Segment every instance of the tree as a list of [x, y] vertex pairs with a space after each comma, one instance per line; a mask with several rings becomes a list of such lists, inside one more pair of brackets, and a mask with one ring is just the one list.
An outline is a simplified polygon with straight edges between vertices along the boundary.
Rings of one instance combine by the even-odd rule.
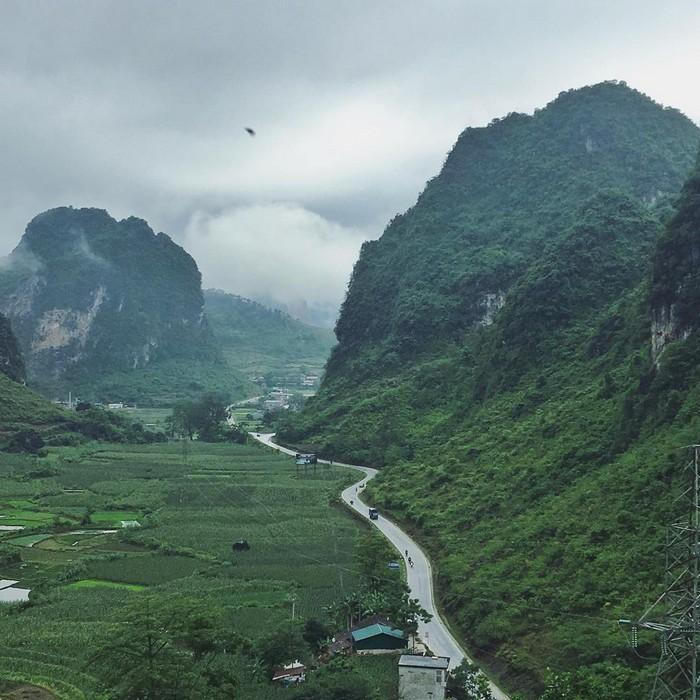
[[216, 441], [220, 439], [222, 424], [225, 424], [228, 415], [227, 410], [228, 400], [226, 396], [217, 392], [209, 392], [202, 397], [195, 405], [195, 418], [200, 439], [210, 441]]
[[317, 619], [313, 618], [309, 618], [304, 625], [303, 634], [303, 639], [313, 650], [318, 651], [326, 640], [331, 636], [331, 632], [327, 626]]
[[155, 596], [145, 596], [121, 611], [117, 621], [113, 624], [109, 642], [94, 654], [94, 660], [104, 665], [104, 673], [119, 700], [185, 700], [211, 697], [203, 671], [204, 666], [198, 663], [204, 656], [220, 650], [224, 636], [218, 622], [221, 618], [221, 611], [207, 603], [188, 598], [171, 599], [164, 602]]
[[446, 687], [447, 696], [456, 700], [493, 700], [493, 696], [489, 688], [488, 678], [474, 665], [465, 660], [449, 674]]
[[648, 694], [648, 687], [649, 679], [646, 674], [632, 668], [614, 663], [603, 662], [568, 672], [556, 672], [548, 669], [545, 679], [545, 692], [540, 696], [540, 700], [587, 700], [592, 697], [598, 700], [635, 700]]
[[301, 626], [292, 622], [278, 626], [274, 631], [259, 639], [256, 645], [257, 655], [271, 674], [273, 667], [293, 662], [298, 659], [305, 660], [309, 654], [309, 648], [303, 636]]
[[[174, 405], [171, 422], [172, 430], [193, 439], [196, 433], [201, 440], [210, 441], [218, 441], [229, 438], [226, 435], [226, 425], [228, 398], [223, 394], [216, 392], [210, 392], [205, 394], [197, 400], [191, 401], [187, 400], [179, 401]], [[232, 435], [235, 442], [238, 435]]]
[[291, 697], [296, 700], [379, 700], [379, 693], [372, 691], [366, 677], [360, 674], [345, 657], [335, 657], [318, 669], [303, 687], [297, 690]]
[[35, 430], [28, 428], [17, 432], [11, 437], [7, 444], [5, 449], [9, 452], [26, 452], [34, 454], [38, 453], [44, 446], [44, 442], [40, 434]]
[[194, 408], [194, 402], [182, 400], [176, 403], [173, 407], [172, 415], [170, 423], [173, 431], [185, 435], [192, 440], [196, 431], [196, 420]]

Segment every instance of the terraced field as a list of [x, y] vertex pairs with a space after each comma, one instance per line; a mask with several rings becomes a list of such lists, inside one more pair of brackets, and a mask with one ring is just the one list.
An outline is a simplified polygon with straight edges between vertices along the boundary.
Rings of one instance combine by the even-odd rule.
[[[0, 578], [19, 580], [19, 586], [33, 589], [29, 605], [0, 607], [0, 679], [20, 681], [47, 687], [64, 700], [108, 697], [106, 687], [91, 663], [91, 652], [108, 643], [122, 612], [140, 596], [155, 592], [162, 600], [187, 596], [213, 601], [223, 608], [227, 626], [253, 641], [290, 618], [292, 597], [297, 617], [321, 616], [323, 607], [351, 591], [354, 585], [353, 550], [360, 525], [332, 503], [343, 486], [353, 477], [341, 468], [322, 468], [317, 474], [297, 475], [293, 460], [273, 454], [259, 446], [192, 444], [185, 453], [177, 443], [148, 446], [100, 446], [55, 449], [42, 459], [0, 454], [0, 521], [22, 523], [25, 529], [18, 532], [0, 531], [0, 547], [20, 554], [20, 560], [0, 565]], [[233, 553], [232, 542], [247, 539], [251, 550]], [[121, 521], [138, 521], [139, 527], [121, 527]], [[251, 689], [250, 699], [260, 690]]]

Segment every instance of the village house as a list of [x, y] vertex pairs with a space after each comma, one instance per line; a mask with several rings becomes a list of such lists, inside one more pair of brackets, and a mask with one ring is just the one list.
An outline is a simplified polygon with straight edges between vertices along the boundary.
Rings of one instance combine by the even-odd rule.
[[352, 632], [353, 647], [357, 653], [385, 653], [407, 648], [407, 643], [405, 635], [402, 631], [394, 628], [390, 626], [377, 623], [373, 625], [356, 630]]
[[285, 686], [294, 685], [304, 682], [306, 677], [306, 668], [298, 659], [290, 664], [275, 669], [271, 680]]
[[399, 700], [444, 700], [446, 688], [447, 675], [450, 659], [446, 657], [431, 657], [405, 654], [400, 656], [398, 664], [399, 678]]
[[393, 627], [385, 617], [377, 615], [362, 620], [350, 629], [336, 634], [328, 649], [331, 654], [356, 652], [361, 653], [388, 653], [407, 648], [408, 644], [404, 632]]

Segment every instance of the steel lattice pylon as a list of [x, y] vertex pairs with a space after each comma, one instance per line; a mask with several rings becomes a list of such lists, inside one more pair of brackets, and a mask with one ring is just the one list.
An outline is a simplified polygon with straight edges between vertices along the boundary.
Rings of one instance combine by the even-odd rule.
[[[683, 516], [670, 526], [666, 551], [666, 590], [638, 621], [620, 620], [622, 624], [631, 625], [633, 641], [636, 645], [637, 629], [652, 630], [660, 636], [661, 653], [651, 696], [652, 700], [700, 700], [700, 445], [690, 445], [690, 457], [685, 467], [686, 479], [683, 491], [676, 501], [683, 505]], [[658, 614], [658, 621], [653, 620]]]

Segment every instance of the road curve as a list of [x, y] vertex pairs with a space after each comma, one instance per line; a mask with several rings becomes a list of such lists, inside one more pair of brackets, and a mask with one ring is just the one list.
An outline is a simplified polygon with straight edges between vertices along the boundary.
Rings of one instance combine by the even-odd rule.
[[[420, 637], [435, 655], [450, 657], [450, 667], [455, 668], [465, 658], [472, 661], [452, 635], [441, 617], [434, 600], [432, 569], [429, 559], [417, 543], [394, 523], [382, 515], [375, 521], [369, 521], [368, 507], [361, 498], [362, 489], [367, 482], [376, 476], [378, 470], [368, 467], [348, 464], [334, 461], [333, 464], [357, 470], [363, 473], [363, 477], [357, 482], [343, 491], [341, 497], [346, 504], [373, 525], [377, 527], [394, 546], [406, 562], [407, 581], [412, 597], [417, 598], [421, 606], [432, 615], [431, 622], [419, 624], [418, 633]], [[276, 444], [272, 440], [274, 434], [251, 433], [252, 437], [267, 446], [289, 455], [295, 455], [294, 451]], [[509, 700], [509, 696], [489, 680], [491, 692], [495, 700]], [[407, 551], [413, 562], [413, 567], [409, 567], [405, 553]], [[326, 459], [318, 462], [327, 463]]]

